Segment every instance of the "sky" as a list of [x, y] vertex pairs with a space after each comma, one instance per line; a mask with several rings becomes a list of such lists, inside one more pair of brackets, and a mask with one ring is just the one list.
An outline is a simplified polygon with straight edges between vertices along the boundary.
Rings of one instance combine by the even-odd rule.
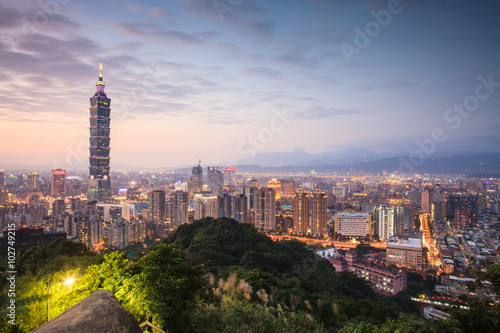
[[229, 165], [258, 153], [304, 151], [311, 153], [338, 151], [361, 147], [378, 152], [464, 150], [500, 152], [500, 1], [419, 0], [359, 1], [337, 0], [188, 0], [152, 1], [0, 0], [0, 169], [15, 165], [47, 165], [69, 169], [84, 168], [88, 165], [89, 99], [94, 93], [101, 62], [108, 96], [111, 100], [111, 165], [156, 168], [195, 165], [200, 157], [202, 164]]

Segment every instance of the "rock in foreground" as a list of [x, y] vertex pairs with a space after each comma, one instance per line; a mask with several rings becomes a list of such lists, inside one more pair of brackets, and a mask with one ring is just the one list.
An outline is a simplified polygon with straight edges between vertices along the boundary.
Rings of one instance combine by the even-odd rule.
[[99, 290], [82, 300], [55, 318], [36, 329], [31, 333], [98, 333], [142, 333], [138, 323], [134, 316], [129, 312], [123, 308], [115, 296], [111, 293], [105, 290]]

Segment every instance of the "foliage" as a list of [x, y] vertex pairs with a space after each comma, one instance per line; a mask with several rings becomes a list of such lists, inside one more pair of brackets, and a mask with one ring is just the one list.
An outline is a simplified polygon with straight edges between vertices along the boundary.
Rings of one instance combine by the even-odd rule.
[[138, 265], [142, 270], [139, 280], [147, 309], [152, 313], [155, 321], [160, 323], [173, 332], [177, 332], [186, 331], [189, 326], [189, 313], [194, 309], [197, 299], [199, 299], [206, 284], [205, 273], [203, 266], [191, 266], [185, 263], [183, 259], [183, 254], [172, 245], [160, 244], [152, 251], [139, 260]]
[[381, 250], [379, 248], [373, 247], [368, 244], [358, 244], [354, 250], [357, 252], [358, 256], [359, 257], [364, 256], [369, 253], [372, 252], [381, 252]]
[[197, 332], [327, 332], [308, 312], [296, 308], [301, 299], [301, 295], [294, 295], [287, 304], [281, 303], [276, 307], [267, 305], [274, 303], [273, 297], [276, 290], [272, 290], [269, 294], [263, 289], [254, 293], [258, 298], [258, 302], [251, 302], [252, 288], [245, 280], [239, 278], [234, 271], [226, 280], [221, 278], [218, 282], [214, 280], [214, 276], [210, 274], [210, 284], [215, 295], [219, 296], [219, 300], [211, 303], [198, 306], [192, 317], [192, 331]]
[[397, 318], [388, 320], [382, 324], [377, 324], [368, 320], [361, 320], [355, 319], [348, 322], [337, 332], [340, 333], [354, 332], [361, 333], [392, 333], [396, 332], [415, 333], [441, 333], [445, 332], [452, 333], [457, 333], [461, 332], [456, 321], [450, 320], [446, 322], [441, 320], [434, 320], [428, 321], [414, 314], [402, 314]]
[[81, 279], [80, 284], [85, 292], [90, 295], [90, 294], [99, 289], [105, 289], [115, 294], [116, 292], [122, 284], [124, 280], [131, 276], [130, 260], [126, 259], [124, 254], [117, 251], [104, 256], [104, 261], [98, 265], [93, 265], [88, 268], [85, 276]]
[[[47, 301], [50, 296], [50, 317], [53, 318], [62, 312], [60, 300], [66, 298], [73, 288], [72, 284], [68, 286], [62, 283], [55, 283], [77, 275], [78, 271], [73, 271], [59, 272], [54, 274], [35, 277], [30, 272], [16, 278], [16, 293], [15, 297], [16, 303], [16, 326], [22, 332], [28, 332], [45, 323], [47, 319]], [[9, 300], [4, 292], [0, 300], [0, 317], [6, 317], [6, 307]], [[0, 331], [7, 330], [6, 326], [0, 326]], [[53, 284], [50, 290], [50, 295], [48, 295], [48, 287]]]
[[418, 296], [423, 294], [428, 295], [433, 295], [435, 294], [434, 290], [437, 279], [434, 275], [434, 277], [426, 276], [425, 281], [421, 274], [413, 272], [407, 272], [407, 294], [413, 296]]
[[[251, 226], [228, 219], [215, 219], [207, 218], [181, 227], [168, 238], [135, 262], [142, 254], [142, 244], [130, 249], [138, 255], [127, 256], [128, 251], [116, 252], [100, 255], [91, 253], [79, 244], [59, 240], [47, 246], [20, 251], [17, 299], [17, 329], [21, 332], [28, 332], [46, 322], [47, 287], [52, 283], [70, 277], [78, 278], [73, 285], [55, 284], [50, 291], [50, 314], [53, 318], [96, 290], [104, 288], [115, 294], [121, 304], [141, 322], [153, 315], [154, 322], [170, 332], [335, 332], [462, 332], [492, 332], [491, 328], [499, 324], [500, 312], [497, 305], [482, 303], [472, 303], [470, 312], [455, 310], [451, 319], [428, 321], [407, 313], [417, 313], [418, 309], [408, 296], [417, 293], [431, 293], [435, 282], [432, 278], [423, 279], [420, 274], [408, 273], [408, 294], [404, 292], [390, 298], [377, 296], [365, 281], [348, 272], [337, 273], [329, 262], [316, 256], [305, 244], [297, 241], [275, 242]], [[4, 293], [0, 300], [0, 314], [4, 319], [7, 299]], [[0, 321], [0, 332], [15, 332], [7, 322]], [[494, 281], [495, 268], [491, 268], [490, 280]], [[368, 247], [361, 246], [358, 251], [370, 251]]]
[[500, 264], [496, 263], [498, 264], [493, 264], [488, 266], [486, 270], [486, 273], [484, 273], [483, 278], [491, 282], [493, 287], [493, 289], [496, 293], [500, 293]]
[[453, 310], [452, 319], [448, 319], [446, 323], [457, 323], [464, 333], [489, 333], [498, 332], [498, 328], [500, 325], [500, 304], [492, 303], [488, 300], [474, 299], [469, 300], [470, 310], [460, 309]]
[[204, 305], [197, 308], [196, 312], [193, 314], [192, 325], [193, 332], [204, 332], [208, 333], [223, 332], [270, 332], [268, 333], [281, 332], [285, 333], [294, 332], [325, 332], [318, 323], [313, 320], [311, 316], [304, 312], [300, 311], [292, 316], [290, 313], [240, 299], [235, 299], [224, 297], [221, 306], [217, 307]]
[[[192, 264], [204, 264], [214, 274], [215, 278], [225, 280], [234, 272], [256, 291], [262, 291], [273, 297], [265, 304], [273, 307], [289, 305], [292, 299], [296, 300], [299, 294], [301, 299], [295, 306], [297, 310], [310, 312], [314, 319], [323, 323], [325, 329], [333, 329], [339, 326], [340, 322], [356, 316], [365, 315], [383, 323], [387, 317], [396, 318], [401, 309], [397, 303], [384, 297], [377, 296], [365, 281], [348, 272], [337, 273], [329, 262], [316, 256], [305, 244], [294, 240], [275, 242], [252, 226], [224, 218], [216, 219], [207, 218], [180, 227], [164, 241], [168, 244], [173, 244], [184, 251], [188, 262]], [[333, 301], [342, 301], [343, 308], [347, 309], [340, 318], [333, 311]], [[259, 300], [255, 292], [251, 297], [254, 302]]]

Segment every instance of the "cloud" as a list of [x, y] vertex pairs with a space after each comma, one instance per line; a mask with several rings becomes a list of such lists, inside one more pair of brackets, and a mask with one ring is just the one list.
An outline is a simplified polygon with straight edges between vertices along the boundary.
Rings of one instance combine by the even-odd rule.
[[141, 11], [144, 7], [142, 4], [137, 2], [138, 3], [134, 3], [129, 6], [128, 7], [129, 10], [135, 12]]
[[279, 71], [270, 68], [262, 67], [250, 67], [252, 68], [247, 68], [245, 71], [247, 74], [254, 75], [259, 77], [275, 79], [279, 79], [283, 77], [283, 74]]
[[392, 80], [381, 84], [381, 88], [386, 89], [398, 89], [405, 88], [413, 86], [415, 86], [415, 83], [403, 80]]
[[358, 88], [363, 91], [368, 91], [366, 92], [377, 90], [389, 90], [402, 89], [414, 86], [417, 84], [405, 80], [395, 79], [388, 79], [390, 80], [386, 80], [383, 82], [379, 82], [375, 81], [371, 84], [367, 84], [359, 85]]
[[272, 37], [274, 33], [277, 26], [276, 22], [272, 20], [267, 20], [263, 21], [244, 21], [234, 24], [238, 27], [240, 34], [249, 35], [255, 38], [262, 39], [268, 38]]
[[73, 21], [66, 16], [53, 11], [47, 10], [42, 7], [26, 8], [20, 10], [13, 8], [4, 6], [0, 3], [0, 29], [14, 29], [12, 32], [16, 34], [37, 34], [45, 30], [58, 32], [70, 30], [72, 31], [83, 26]]
[[326, 119], [338, 116], [347, 115], [351, 115], [363, 113], [367, 112], [361, 112], [356, 110], [340, 109], [332, 107], [317, 106], [312, 108], [307, 109], [302, 112], [298, 112], [293, 115], [297, 118], [306, 120], [321, 119]]
[[149, 13], [153, 19], [157, 20], [161, 20], [165, 19], [170, 16], [170, 15], [169, 11], [163, 8], [156, 7], [158, 8], [153, 8], [149, 10]]
[[185, 45], [199, 45], [203, 44], [208, 40], [214, 38], [216, 34], [213, 32], [191, 33], [174, 30], [168, 30], [158, 25], [152, 23], [138, 22], [119, 22], [114, 24], [115, 29], [125, 35], [140, 38], [153, 38], [167, 42], [173, 42]]

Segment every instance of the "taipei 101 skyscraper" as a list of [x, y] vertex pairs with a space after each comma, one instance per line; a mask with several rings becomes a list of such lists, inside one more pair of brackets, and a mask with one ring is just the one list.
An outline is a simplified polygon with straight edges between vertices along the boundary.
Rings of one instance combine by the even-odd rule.
[[90, 177], [88, 187], [88, 193], [87, 197], [88, 201], [108, 201], [111, 197], [110, 166], [110, 104], [111, 100], [105, 95], [105, 83], [102, 76], [102, 64], [100, 64], [100, 69], [98, 81], [96, 83], [96, 92], [90, 99], [90, 145], [89, 149], [90, 153], [90, 165], [89, 169]]

